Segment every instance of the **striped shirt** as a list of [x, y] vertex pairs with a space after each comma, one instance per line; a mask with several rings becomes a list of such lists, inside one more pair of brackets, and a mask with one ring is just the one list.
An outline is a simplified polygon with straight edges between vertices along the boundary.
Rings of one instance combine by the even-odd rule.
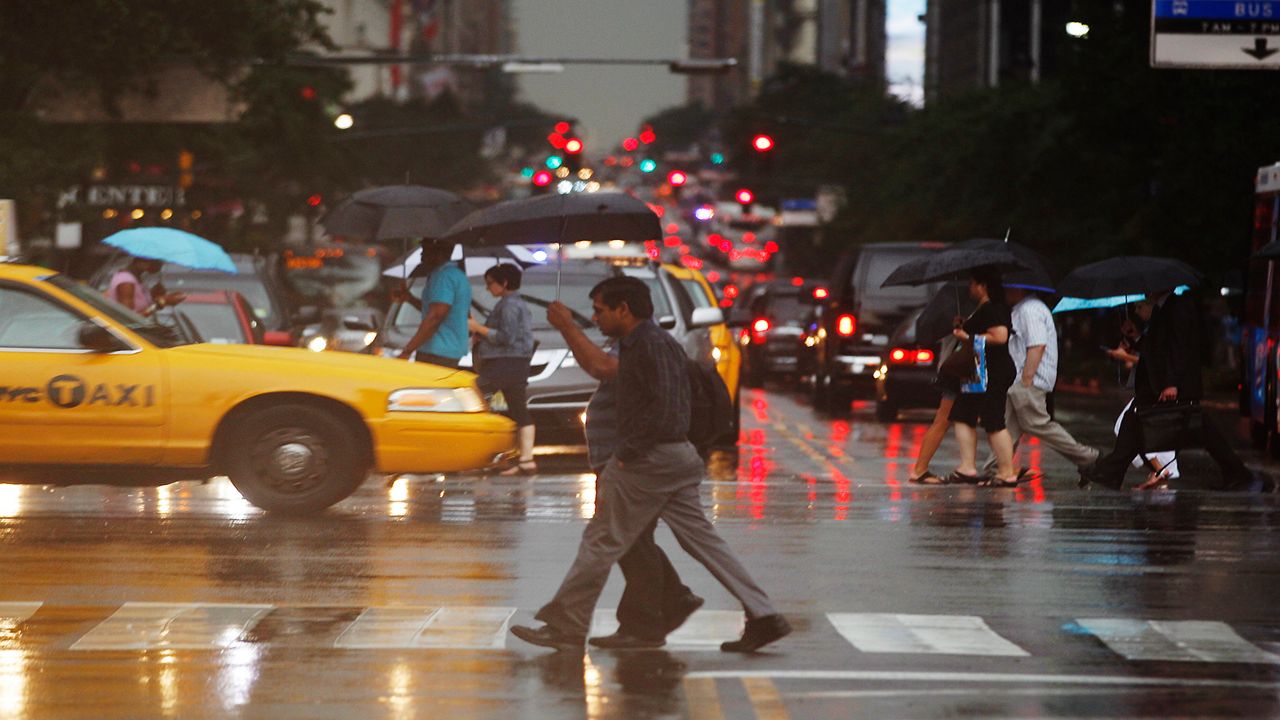
[[1029, 294], [1012, 308], [1012, 333], [1008, 343], [1009, 351], [1017, 371], [1017, 382], [1021, 382], [1029, 347], [1044, 346], [1044, 352], [1033, 379], [1033, 386], [1050, 393], [1055, 387], [1058, 361], [1057, 334], [1051, 311], [1040, 299]]
[[680, 345], [653, 321], [643, 321], [630, 333], [620, 340], [619, 370], [617, 379], [618, 445], [615, 456], [623, 462], [639, 459], [656, 445], [665, 443], [686, 442], [691, 418], [691, 397], [685, 353]]

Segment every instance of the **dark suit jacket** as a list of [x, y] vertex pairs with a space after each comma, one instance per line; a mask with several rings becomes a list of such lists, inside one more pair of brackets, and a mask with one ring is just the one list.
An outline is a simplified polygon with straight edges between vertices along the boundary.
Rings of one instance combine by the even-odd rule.
[[1195, 301], [1189, 296], [1170, 295], [1163, 306], [1156, 307], [1142, 340], [1136, 387], [1137, 403], [1143, 405], [1155, 403], [1164, 387], [1177, 387], [1179, 400], [1200, 400], [1203, 396], [1200, 363], [1199, 313]]

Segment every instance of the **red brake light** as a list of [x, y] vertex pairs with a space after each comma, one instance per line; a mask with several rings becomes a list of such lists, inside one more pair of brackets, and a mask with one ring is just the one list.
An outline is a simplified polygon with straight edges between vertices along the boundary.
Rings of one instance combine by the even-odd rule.
[[918, 364], [928, 364], [933, 362], [935, 356], [932, 350], [925, 349], [917, 350], [915, 359]]
[[757, 333], [766, 333], [770, 328], [770, 324], [768, 320], [764, 318], [759, 318], [753, 322], [752, 327], [753, 331]]
[[838, 335], [846, 337], [852, 336], [856, 330], [856, 318], [851, 314], [844, 314], [837, 317], [836, 327], [836, 331]]
[[899, 348], [891, 350], [890, 357], [891, 361], [898, 363], [905, 361], [908, 355], [907, 351]]
[[812, 296], [816, 300], [821, 300], [825, 299], [830, 295], [827, 289], [822, 287], [818, 287], [813, 290]]

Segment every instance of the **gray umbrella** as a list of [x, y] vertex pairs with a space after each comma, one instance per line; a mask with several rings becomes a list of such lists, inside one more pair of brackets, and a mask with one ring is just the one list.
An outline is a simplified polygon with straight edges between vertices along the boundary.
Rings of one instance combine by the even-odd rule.
[[455, 223], [475, 208], [470, 202], [452, 192], [431, 187], [412, 185], [393, 185], [366, 189], [356, 192], [330, 211], [321, 222], [330, 235], [356, 236], [372, 241], [395, 239], [436, 238], [443, 234]]
[[979, 249], [955, 246], [903, 264], [889, 274], [880, 287], [900, 285], [921, 285], [941, 280], [959, 279], [976, 268], [991, 267], [1003, 272], [1028, 269], [1007, 248], [989, 249]]
[[602, 192], [541, 196], [504, 202], [474, 212], [458, 221], [440, 240], [467, 245], [547, 244], [576, 242], [581, 240], [606, 241], [618, 239], [630, 242], [657, 240], [663, 236], [659, 218], [646, 203], [624, 193]]
[[1004, 287], [1015, 287], [1044, 292], [1055, 292], [1053, 277], [1043, 256], [1027, 246], [998, 239], [977, 238], [957, 243], [956, 247], [986, 250], [996, 250], [1007, 249], [1026, 269], [1009, 271], [1003, 275], [1002, 279]]

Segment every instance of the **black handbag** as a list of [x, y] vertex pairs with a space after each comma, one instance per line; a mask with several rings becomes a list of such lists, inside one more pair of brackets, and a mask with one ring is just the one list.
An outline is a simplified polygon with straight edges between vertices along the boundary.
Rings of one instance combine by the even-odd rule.
[[973, 381], [978, 371], [978, 359], [971, 342], [961, 342], [955, 350], [943, 361], [937, 372], [939, 380], [947, 384], [963, 384]]
[[1195, 447], [1202, 447], [1203, 416], [1200, 404], [1193, 402], [1166, 402], [1134, 409], [1139, 425], [1142, 452], [1147, 453], [1166, 451], [1175, 451]]

